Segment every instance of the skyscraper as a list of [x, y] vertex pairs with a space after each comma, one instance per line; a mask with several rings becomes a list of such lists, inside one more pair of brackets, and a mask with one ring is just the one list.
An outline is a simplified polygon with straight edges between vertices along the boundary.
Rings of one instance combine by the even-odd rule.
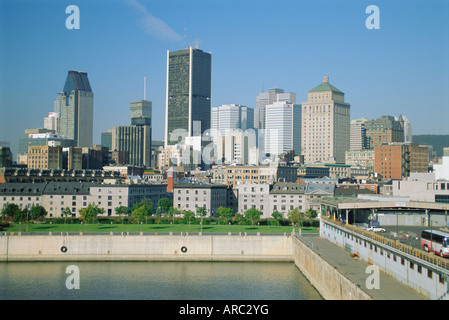
[[200, 125], [200, 133], [202, 134], [205, 130], [210, 129], [211, 113], [211, 53], [207, 53], [195, 48], [192, 47], [172, 52], [167, 51], [166, 106], [165, 131], [165, 146], [177, 144], [178, 140], [171, 141], [170, 134], [177, 129], [185, 130], [190, 138], [194, 133], [194, 122]]
[[130, 123], [134, 117], [139, 117], [143, 116], [151, 119], [152, 117], [152, 101], [146, 100], [136, 100], [130, 102]]
[[214, 142], [216, 147], [216, 151], [217, 161], [223, 161], [226, 163], [240, 163], [238, 164], [248, 163], [250, 156], [250, 149], [257, 147], [256, 135], [253, 129], [254, 119], [254, 109], [245, 106], [233, 104], [227, 104], [216, 107], [212, 107], [211, 126], [210, 135]]
[[287, 101], [277, 101], [265, 107], [266, 120], [265, 139], [265, 152], [274, 155], [279, 155], [291, 150], [297, 155], [301, 154], [301, 105], [294, 104]]
[[59, 133], [66, 136], [69, 139], [75, 140], [76, 146], [85, 147], [92, 145], [93, 141], [93, 93], [86, 72], [82, 72], [69, 70], [64, 87], [62, 92], [60, 92], [54, 103], [54, 111], [60, 115]]
[[308, 92], [308, 101], [302, 104], [302, 141], [301, 146], [305, 162], [322, 162], [335, 161], [339, 163], [344, 163], [345, 159], [345, 153], [350, 147], [350, 105], [344, 101], [344, 93], [329, 83], [329, 78], [325, 76], [322, 83]]
[[50, 130], [52, 130], [57, 133], [58, 132], [60, 132], [60, 115], [57, 113], [53, 112], [49, 112], [47, 117], [44, 118], [44, 128]]
[[353, 150], [357, 150], [368, 149], [370, 148], [369, 139], [366, 135], [365, 123], [369, 120], [366, 118], [362, 118], [360, 119], [352, 120], [350, 123], [350, 149]]
[[266, 113], [265, 108], [266, 106], [275, 102], [285, 101], [296, 105], [296, 93], [285, 93], [283, 89], [277, 88], [270, 88], [267, 92], [263, 92], [259, 94], [256, 98], [256, 108], [254, 112], [254, 128], [261, 129], [265, 129], [265, 117]]
[[111, 129], [112, 133], [112, 144], [111, 149], [114, 151], [119, 151], [124, 152], [129, 155], [129, 164], [136, 166], [151, 167], [151, 132], [150, 119], [144, 116], [133, 118], [130, 126], [124, 126], [114, 127]]
[[212, 135], [218, 134], [223, 135], [235, 129], [240, 129], [244, 131], [248, 129], [253, 128], [254, 118], [254, 109], [245, 106], [232, 104], [227, 104], [216, 107], [212, 107], [211, 123], [211, 127]]

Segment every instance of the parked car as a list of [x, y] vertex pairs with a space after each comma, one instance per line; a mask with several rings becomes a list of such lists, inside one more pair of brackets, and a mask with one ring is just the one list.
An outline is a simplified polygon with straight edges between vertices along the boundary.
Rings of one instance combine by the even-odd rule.
[[383, 228], [379, 227], [374, 227], [372, 226], [366, 229], [366, 230], [374, 232], [384, 232], [387, 231]]

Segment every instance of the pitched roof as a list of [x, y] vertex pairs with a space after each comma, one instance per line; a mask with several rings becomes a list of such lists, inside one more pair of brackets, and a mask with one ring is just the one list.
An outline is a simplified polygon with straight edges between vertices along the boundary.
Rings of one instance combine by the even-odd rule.
[[318, 92], [327, 91], [331, 91], [339, 93], [344, 94], [343, 92], [332, 85], [328, 82], [328, 78], [329, 77], [325, 76], [322, 83], [311, 90], [308, 92]]

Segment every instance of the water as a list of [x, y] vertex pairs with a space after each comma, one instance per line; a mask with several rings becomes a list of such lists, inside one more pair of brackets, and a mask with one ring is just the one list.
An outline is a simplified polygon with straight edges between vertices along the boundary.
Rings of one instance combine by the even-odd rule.
[[[0, 264], [0, 300], [97, 300], [226, 300], [321, 300], [322, 298], [293, 263], [261, 262], [9, 262]], [[73, 275], [65, 270], [70, 264], [79, 268], [79, 289], [68, 289], [65, 281]]]

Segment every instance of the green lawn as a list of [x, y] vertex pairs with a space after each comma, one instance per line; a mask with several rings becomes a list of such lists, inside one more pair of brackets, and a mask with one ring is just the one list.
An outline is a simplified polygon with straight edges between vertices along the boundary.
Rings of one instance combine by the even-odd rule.
[[[175, 233], [185, 232], [194, 233], [201, 231], [201, 226], [198, 224], [176, 224], [172, 225], [168, 224], [143, 224], [139, 225], [135, 224], [90, 224], [86, 225], [76, 224], [29, 224], [27, 229], [26, 224], [21, 225], [17, 224], [13, 224], [3, 230], [3, 232], [11, 233], [12, 232], [16, 233], [20, 231], [25, 232], [45, 233], [50, 232], [56, 233], [65, 232], [101, 232], [108, 233], [112, 231], [115, 233], [128, 232], [161, 233], [167, 233], [171, 231]], [[203, 233], [225, 233], [229, 232], [236, 233], [242, 232], [253, 233], [291, 233], [293, 229], [292, 226], [276, 226], [226, 225], [203, 225], [202, 229]], [[305, 227], [301, 229], [303, 233], [318, 233], [317, 227]], [[294, 232], [298, 232], [299, 228], [297, 227]]]

